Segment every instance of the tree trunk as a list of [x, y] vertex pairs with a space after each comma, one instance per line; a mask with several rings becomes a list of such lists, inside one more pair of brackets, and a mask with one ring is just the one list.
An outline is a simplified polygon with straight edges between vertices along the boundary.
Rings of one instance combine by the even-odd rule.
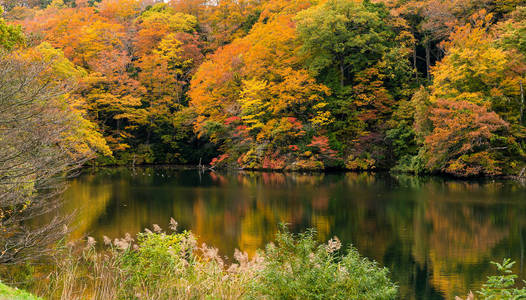
[[520, 266], [521, 274], [522, 276], [522, 271], [524, 268], [524, 245], [522, 231], [522, 227], [519, 231], [520, 241], [520, 247], [521, 259]]
[[149, 145], [150, 144], [151, 130], [152, 132], [151, 126], [152, 126], [150, 122], [150, 126], [147, 130], [146, 145]]
[[342, 90], [344, 86], [344, 64], [343, 57], [340, 61], [340, 83]]
[[522, 126], [523, 122], [524, 104], [524, 90], [522, 81], [521, 79], [520, 84], [521, 98], [520, 115], [520, 123]]
[[418, 79], [417, 61], [417, 47], [415, 42], [415, 44], [413, 54], [413, 66], [415, 74], [415, 78], [418, 84], [419, 77]]
[[430, 82], [430, 53], [429, 42], [426, 37], [425, 46], [425, 50], [426, 68], [427, 78]]

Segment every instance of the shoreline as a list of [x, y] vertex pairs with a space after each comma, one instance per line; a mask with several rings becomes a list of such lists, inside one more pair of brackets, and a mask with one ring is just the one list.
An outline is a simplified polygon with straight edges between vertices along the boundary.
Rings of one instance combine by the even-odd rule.
[[278, 173], [288, 174], [301, 173], [307, 173], [318, 174], [323, 173], [327, 174], [336, 173], [386, 173], [392, 175], [406, 175], [422, 177], [434, 177], [451, 180], [459, 180], [463, 181], [478, 180], [513, 180], [522, 182], [526, 182], [526, 173], [522, 176], [518, 175], [479, 176], [461, 177], [438, 173], [425, 173], [417, 174], [410, 172], [395, 171], [390, 169], [357, 170], [342, 168], [331, 168], [315, 170], [309, 169], [288, 170], [286, 169], [268, 169], [260, 168], [250, 169], [226, 167], [218, 168], [213, 168], [208, 166], [192, 164], [138, 164], [134, 165], [124, 164], [115, 164], [95, 166], [87, 165], [82, 167], [81, 170], [103, 168], [119, 168], [123, 167], [132, 168], [146, 168], [150, 167], [155, 168], [172, 168], [186, 170], [198, 170], [214, 172], [216, 171], [227, 172], [233, 171], [240, 172], [255, 172]]

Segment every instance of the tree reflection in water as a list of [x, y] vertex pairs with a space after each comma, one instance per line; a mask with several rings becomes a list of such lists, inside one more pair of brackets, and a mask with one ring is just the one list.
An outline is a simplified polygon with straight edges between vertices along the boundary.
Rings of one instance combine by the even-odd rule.
[[515, 271], [524, 274], [524, 239], [526, 235], [526, 187], [517, 181], [457, 181], [440, 178], [382, 174], [356, 173], [335, 173], [293, 174], [258, 172], [210, 172], [200, 173], [196, 170], [184, 170], [176, 168], [140, 168], [132, 170], [118, 168], [93, 171], [74, 180], [66, 194], [65, 211], [78, 210], [76, 237], [89, 233], [99, 239], [106, 235], [112, 238], [138, 232], [154, 223], [166, 228], [170, 217], [174, 217], [182, 228], [192, 230], [202, 241], [219, 248], [222, 254], [232, 256], [235, 247], [252, 254], [272, 239], [280, 222], [287, 222], [295, 232], [314, 226], [324, 241], [335, 235], [345, 243], [352, 243], [362, 254], [374, 259], [391, 270], [393, 279], [400, 284], [401, 299], [448, 299], [478, 288], [493, 271], [490, 261], [510, 257], [517, 261]]

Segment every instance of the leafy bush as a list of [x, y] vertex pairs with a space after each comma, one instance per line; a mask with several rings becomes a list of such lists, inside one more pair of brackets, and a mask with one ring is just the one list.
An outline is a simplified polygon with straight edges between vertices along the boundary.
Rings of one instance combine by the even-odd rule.
[[[78, 254], [69, 247], [59, 259], [50, 288], [51, 298], [74, 299], [94, 298], [99, 299], [328, 299], [395, 299], [398, 289], [389, 279], [387, 270], [360, 256], [355, 249], [350, 248], [341, 256], [341, 244], [336, 237], [324, 245], [317, 241], [315, 232], [311, 230], [297, 235], [291, 233], [284, 227], [277, 235], [275, 243], [269, 244], [264, 251], [260, 251], [250, 260], [247, 254], [236, 250], [234, 255], [235, 263], [227, 265], [218, 254], [218, 250], [204, 245], [198, 246], [196, 240], [190, 232], [166, 233], [155, 224], [153, 232], [149, 230], [138, 234], [135, 240], [129, 235], [122, 239], [105, 239], [105, 244], [109, 246], [105, 251], [96, 250], [94, 238], [88, 238], [88, 245]], [[171, 229], [175, 231], [176, 222], [172, 220]]]
[[293, 235], [284, 228], [277, 235], [276, 244], [272, 243], [268, 245], [263, 255], [264, 267], [258, 275], [256, 281], [252, 282], [251, 287], [252, 298], [286, 299], [394, 299], [397, 294], [397, 287], [388, 279], [388, 270], [384, 268], [379, 268], [376, 263], [360, 256], [354, 248], [350, 247], [343, 256], [338, 254], [341, 246], [340, 241], [335, 237], [326, 244], [317, 243], [315, 232], [311, 230], [301, 234]]
[[485, 299], [526, 299], [526, 288], [519, 289], [514, 287], [515, 285], [515, 281], [518, 276], [512, 273], [511, 269], [515, 262], [513, 262], [509, 259], [504, 259], [502, 264], [496, 262], [492, 262], [495, 266], [496, 264], [498, 271], [502, 274], [493, 276], [489, 276], [487, 281], [482, 288], [478, 293], [480, 295]]
[[[482, 287], [480, 291], [476, 292], [480, 297], [481, 299], [494, 300], [509, 300], [526, 299], [526, 287], [518, 288], [516, 286], [516, 280], [518, 276], [512, 273], [512, 268], [515, 262], [513, 262], [509, 259], [504, 259], [502, 263], [492, 262], [497, 268], [500, 274], [499, 275], [489, 276], [487, 282]], [[470, 292], [468, 296], [467, 300], [474, 300], [475, 298], [474, 294]], [[456, 297], [457, 300], [463, 300], [459, 297]]]
[[175, 274], [185, 273], [185, 269], [189, 263], [185, 259], [185, 253], [189, 248], [184, 241], [188, 238], [189, 234], [186, 232], [179, 234], [167, 234], [161, 233], [155, 234], [146, 232], [137, 234], [137, 245], [134, 250], [129, 245], [131, 238], [116, 242], [116, 244], [121, 246], [125, 251], [118, 254], [120, 265], [121, 273], [123, 277], [123, 287], [120, 294], [126, 298], [142, 294], [139, 290], [146, 286], [148, 290], [158, 290], [162, 288], [164, 283], [168, 281]]

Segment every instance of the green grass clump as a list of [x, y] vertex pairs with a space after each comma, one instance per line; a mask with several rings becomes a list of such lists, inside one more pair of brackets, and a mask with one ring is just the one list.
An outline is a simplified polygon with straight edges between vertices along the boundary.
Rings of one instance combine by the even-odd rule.
[[12, 288], [0, 282], [0, 300], [42, 300], [42, 299], [31, 294], [23, 290], [18, 289], [16, 288]]

